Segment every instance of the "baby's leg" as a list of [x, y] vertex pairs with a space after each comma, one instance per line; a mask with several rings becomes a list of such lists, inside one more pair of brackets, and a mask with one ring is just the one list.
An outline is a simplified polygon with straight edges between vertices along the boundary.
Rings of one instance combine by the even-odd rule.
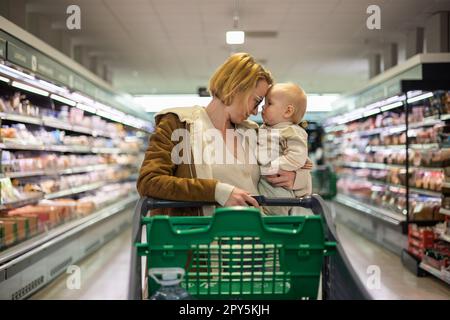
[[[258, 185], [258, 190], [260, 194], [270, 198], [296, 198], [293, 192], [284, 188], [280, 187], [274, 187], [268, 182], [265, 179], [261, 178]], [[268, 206], [264, 208], [264, 212], [269, 215], [280, 215], [285, 216], [289, 215], [289, 210], [290, 212], [291, 207], [279, 206]]]

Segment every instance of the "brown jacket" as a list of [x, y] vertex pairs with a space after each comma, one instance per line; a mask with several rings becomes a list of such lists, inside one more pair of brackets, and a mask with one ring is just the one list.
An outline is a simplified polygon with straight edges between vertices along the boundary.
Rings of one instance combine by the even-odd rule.
[[[191, 201], [215, 201], [215, 187], [218, 181], [213, 179], [198, 179], [193, 164], [174, 164], [171, 159], [171, 152], [178, 141], [171, 141], [172, 132], [177, 129], [190, 129], [189, 124], [185, 122], [181, 122], [177, 115], [173, 113], [169, 113], [156, 118], [156, 128], [149, 140], [149, 145], [145, 154], [145, 158], [142, 164], [137, 182], [137, 188], [140, 195], [170, 200]], [[151, 215], [162, 214], [176, 216], [196, 216], [203, 215], [201, 208], [184, 208], [182, 209], [160, 209], [151, 211]]]

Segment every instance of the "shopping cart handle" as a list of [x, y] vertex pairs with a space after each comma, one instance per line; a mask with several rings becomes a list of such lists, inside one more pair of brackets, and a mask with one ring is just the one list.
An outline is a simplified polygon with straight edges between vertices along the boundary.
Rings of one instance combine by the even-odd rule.
[[259, 205], [264, 206], [297, 206], [301, 207], [310, 208], [311, 206], [311, 197], [295, 198], [271, 198], [260, 195], [256, 195], [258, 196], [252, 196], [258, 203]]
[[[160, 208], [187, 208], [207, 206], [218, 205], [217, 203], [209, 201], [179, 201], [167, 200], [147, 197], [142, 200], [141, 214], [146, 215], [149, 210]], [[262, 206], [298, 206], [307, 208], [311, 208], [312, 204], [311, 197], [297, 198], [270, 198], [260, 195], [251, 196]]]

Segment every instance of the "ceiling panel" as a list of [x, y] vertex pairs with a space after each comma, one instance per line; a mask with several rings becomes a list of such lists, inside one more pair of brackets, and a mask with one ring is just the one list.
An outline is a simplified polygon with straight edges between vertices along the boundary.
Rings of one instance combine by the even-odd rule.
[[[257, 58], [264, 60], [278, 81], [298, 81], [310, 92], [338, 92], [351, 90], [367, 80], [368, 66], [366, 58], [369, 53], [382, 51], [385, 44], [395, 41], [404, 46], [406, 32], [418, 26], [423, 26], [432, 12], [445, 9], [450, 10], [450, 1], [446, 0], [233, 0], [25, 0], [28, 9], [36, 14], [43, 12], [51, 22], [60, 24], [66, 20], [65, 8], [71, 4], [80, 5], [82, 14], [82, 30], [74, 32], [65, 31], [64, 35], [71, 37], [79, 44], [83, 44], [97, 55], [107, 57], [108, 64], [114, 75], [113, 82], [118, 88], [133, 93], [155, 92], [160, 93], [194, 93], [199, 85], [207, 85], [210, 75], [231, 52], [248, 51]], [[238, 28], [248, 31], [276, 31], [278, 36], [270, 38], [247, 38], [245, 45], [232, 47], [225, 44], [225, 32], [233, 28], [233, 16], [236, 11], [239, 17]], [[377, 4], [381, 7], [382, 30], [370, 30], [366, 28], [367, 6]], [[46, 34], [40, 35], [45, 41]]]

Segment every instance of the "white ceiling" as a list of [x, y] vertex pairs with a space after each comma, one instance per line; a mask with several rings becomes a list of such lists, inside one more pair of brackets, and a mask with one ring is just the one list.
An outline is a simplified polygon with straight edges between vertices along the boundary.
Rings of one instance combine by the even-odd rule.
[[[73, 43], [84, 43], [93, 54], [100, 55], [113, 71], [113, 84], [119, 89], [135, 94], [164, 93], [195, 93], [198, 86], [206, 86], [210, 76], [215, 69], [230, 54], [230, 47], [225, 44], [225, 32], [233, 27], [233, 13], [236, 0], [27, 0], [28, 9], [43, 13], [55, 26], [62, 24], [66, 19], [65, 8], [72, 3], [80, 6], [82, 29], [78, 31], [63, 30], [65, 36], [71, 37]], [[265, 61], [277, 81], [296, 81], [309, 92], [331, 93], [349, 91], [368, 80], [368, 53], [381, 52], [384, 44], [394, 41], [399, 43], [401, 52], [404, 47], [407, 32], [417, 26], [424, 26], [426, 19], [437, 10], [450, 10], [450, 0], [238, 0], [239, 28], [246, 31], [277, 31], [277, 38], [247, 38], [245, 44], [237, 47], [236, 51], [246, 51]], [[374, 3], [381, 7], [381, 30], [368, 30], [366, 26], [367, 7]]]

